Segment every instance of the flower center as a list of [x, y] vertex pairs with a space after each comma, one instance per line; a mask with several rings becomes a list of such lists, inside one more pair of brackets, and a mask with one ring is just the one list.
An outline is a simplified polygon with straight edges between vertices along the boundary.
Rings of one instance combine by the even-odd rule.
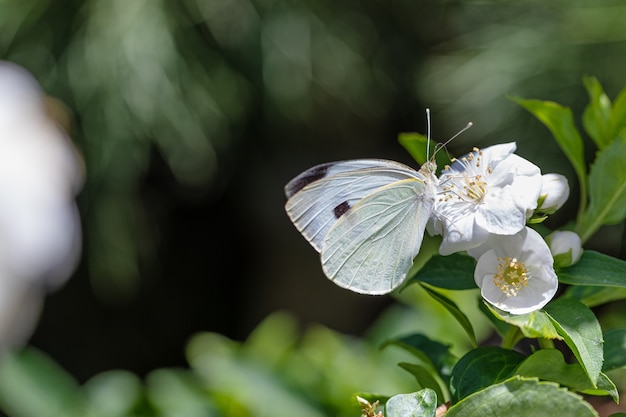
[[482, 178], [481, 174], [471, 177], [465, 174], [463, 179], [464, 183], [463, 188], [463, 193], [467, 199], [472, 200], [476, 202], [481, 202], [486, 192], [487, 188], [487, 184]]
[[499, 263], [496, 268], [496, 273], [494, 276], [494, 284], [508, 297], [513, 296], [513, 297], [517, 296], [521, 288], [528, 286], [528, 270], [525, 264], [515, 258], [506, 257], [502, 258], [498, 257]]
[[[448, 174], [442, 182], [449, 181], [449, 183], [443, 187], [443, 195], [439, 200], [443, 202], [448, 202], [455, 197], [458, 200], [477, 204], [481, 203], [487, 192], [488, 185], [485, 176], [487, 174], [491, 174], [492, 170], [490, 166], [482, 167], [482, 152], [478, 148], [474, 148], [472, 153], [458, 160], [453, 158], [451, 162], [458, 162], [463, 166], [462, 175], [456, 176], [452, 174]], [[449, 165], [444, 168], [448, 169]]]

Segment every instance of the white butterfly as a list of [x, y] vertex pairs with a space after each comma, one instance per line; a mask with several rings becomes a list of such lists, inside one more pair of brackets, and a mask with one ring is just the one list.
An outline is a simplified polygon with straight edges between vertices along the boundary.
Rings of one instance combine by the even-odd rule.
[[398, 162], [375, 159], [361, 159], [321, 164], [307, 170], [290, 181], [284, 188], [287, 197], [286, 212], [296, 227], [321, 255], [322, 268], [327, 277], [340, 286], [362, 294], [385, 294], [394, 290], [403, 282], [421, 246], [426, 225], [434, 210], [436, 189], [438, 180], [435, 174], [436, 166], [434, 158], [422, 166], [419, 172]]

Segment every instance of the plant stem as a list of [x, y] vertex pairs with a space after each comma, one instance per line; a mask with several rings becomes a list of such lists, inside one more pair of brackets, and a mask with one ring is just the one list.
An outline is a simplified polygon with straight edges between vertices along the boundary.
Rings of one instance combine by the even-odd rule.
[[519, 328], [515, 326], [512, 326], [503, 337], [502, 344], [501, 342], [501, 347], [509, 349], [512, 349], [523, 336]]
[[541, 349], [553, 349], [555, 348], [553, 340], [546, 338], [538, 338], [538, 343]]

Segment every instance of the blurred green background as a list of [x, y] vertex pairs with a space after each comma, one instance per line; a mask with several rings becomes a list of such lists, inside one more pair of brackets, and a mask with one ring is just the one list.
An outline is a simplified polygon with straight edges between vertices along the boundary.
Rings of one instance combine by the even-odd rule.
[[[353, 295], [324, 279], [317, 255], [284, 215], [283, 184], [313, 164], [334, 160], [365, 157], [389, 158], [416, 166], [397, 142], [398, 132], [426, 130], [424, 108], [431, 107], [433, 139], [445, 141], [471, 120], [475, 126], [449, 145], [453, 155], [502, 141], [517, 141], [519, 154], [539, 165], [543, 172], [559, 172], [570, 178], [571, 201], [547, 222], [555, 228], [574, 218], [577, 196], [574, 173], [547, 130], [506, 96], [555, 100], [572, 108], [578, 120], [587, 99], [581, 78], [596, 75], [611, 98], [626, 85], [626, 4], [619, 0], [576, 1], [564, 0], [460, 0], [456, 1], [358, 0], [0, 0], [0, 58], [20, 64], [31, 72], [53, 100], [54, 113], [65, 124], [85, 160], [88, 176], [79, 200], [84, 236], [83, 259], [67, 286], [49, 296], [31, 344], [43, 350], [81, 382], [104, 370], [123, 368], [142, 375], [158, 367], [186, 365], [184, 346], [192, 334], [204, 329], [241, 341], [269, 314], [280, 309], [293, 313], [302, 327], [314, 322], [347, 334], [362, 335], [393, 298]], [[625, 259], [623, 224], [602, 230], [589, 246]], [[595, 151], [586, 141], [589, 157]]]

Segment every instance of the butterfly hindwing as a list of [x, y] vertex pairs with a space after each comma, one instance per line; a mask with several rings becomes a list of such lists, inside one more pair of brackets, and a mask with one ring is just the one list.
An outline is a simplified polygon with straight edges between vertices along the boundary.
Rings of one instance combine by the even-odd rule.
[[434, 186], [425, 178], [420, 176], [393, 182], [366, 196], [348, 210], [328, 231], [323, 241], [321, 253], [322, 266], [326, 275], [338, 285], [359, 293], [372, 294], [383, 294], [391, 292], [401, 284], [420, 248], [425, 228], [434, 206]]
[[298, 229], [319, 253], [322, 249], [322, 243], [328, 232], [339, 219], [361, 200], [381, 188], [402, 180], [423, 178], [418, 172], [405, 165], [391, 161], [375, 159], [360, 159], [322, 164], [311, 168], [296, 177], [285, 186], [285, 192], [288, 199], [286, 206], [287, 214]]

